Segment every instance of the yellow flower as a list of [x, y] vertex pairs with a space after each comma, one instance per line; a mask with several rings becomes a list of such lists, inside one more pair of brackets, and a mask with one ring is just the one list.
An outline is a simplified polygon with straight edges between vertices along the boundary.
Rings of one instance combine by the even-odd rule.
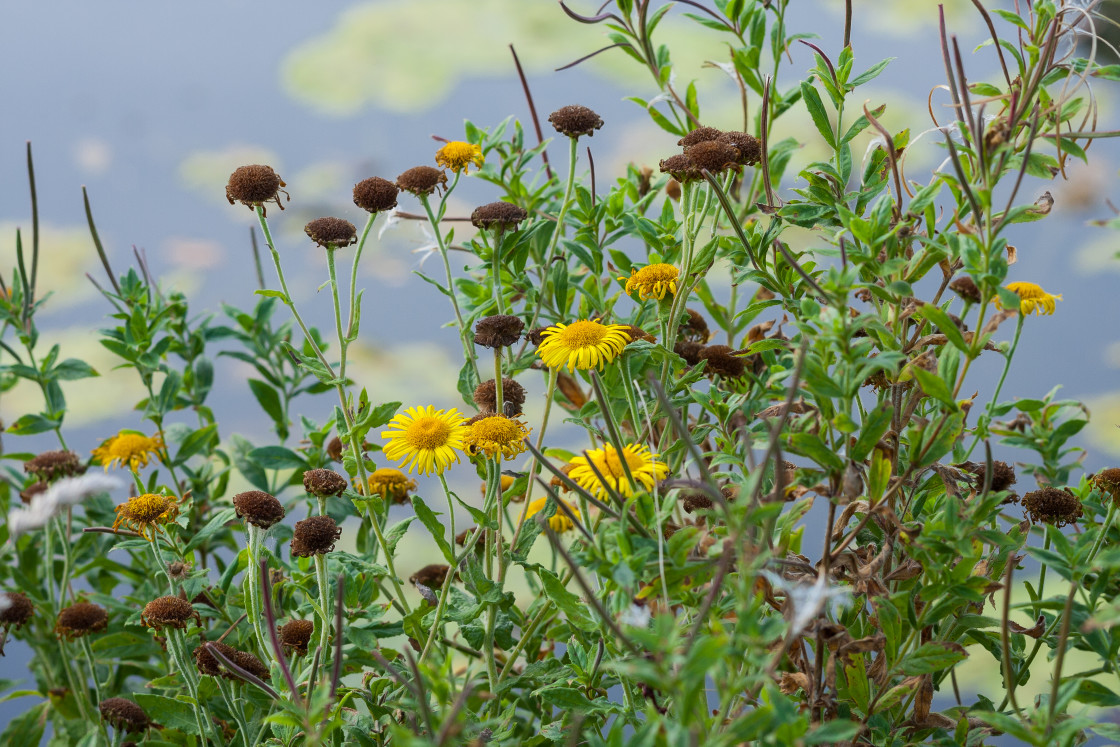
[[435, 473], [442, 474], [454, 462], [459, 462], [459, 457], [455, 449], [462, 449], [462, 440], [468, 429], [463, 425], [465, 418], [454, 408], [447, 410], [438, 410], [430, 406], [408, 408], [405, 414], [398, 414], [389, 423], [390, 429], [382, 432], [381, 437], [389, 440], [383, 451], [390, 460], [401, 460], [400, 467], [423, 474]]
[[106, 469], [115, 464], [121, 466], [127, 465], [133, 472], [146, 465], [153, 455], [158, 459], [160, 450], [164, 448], [162, 440], [158, 434], [150, 438], [139, 433], [128, 431], [121, 431], [118, 435], [107, 440], [99, 447], [91, 452]]
[[147, 539], [149, 528], [155, 533], [162, 532], [161, 526], [173, 522], [179, 513], [178, 498], [152, 494], [144, 494], [130, 499], [125, 503], [119, 505], [114, 509], [117, 515], [112, 528], [116, 529], [122, 525], [138, 532]]
[[[561, 507], [557, 506], [555, 513], [548, 519], [548, 523], [554, 532], [561, 533], [568, 531], [574, 528], [574, 524]], [[526, 510], [526, 517], [531, 517], [544, 510], [547, 500], [547, 496], [533, 501], [529, 504]], [[568, 502], [560, 500], [572, 513], [577, 518], [581, 517], [579, 510]]]
[[480, 146], [460, 141], [449, 141], [436, 153], [435, 160], [437, 165], [449, 168], [454, 171], [464, 170], [469, 174], [469, 165], [473, 164], [480, 169], [485, 161]]
[[[628, 498], [633, 492], [618, 452], [612, 445], [606, 444], [604, 449], [587, 450], [588, 457], [579, 456], [572, 459], [569, 477], [583, 488], [601, 499], [608, 497], [610, 489]], [[668, 475], [668, 465], [656, 460], [659, 455], [651, 453], [646, 445], [627, 444], [621, 452], [635, 481], [648, 491], [653, 489], [655, 483]], [[596, 474], [595, 469], [602, 477], [602, 482]]]
[[558, 368], [567, 365], [569, 372], [577, 369], [601, 368], [616, 357], [630, 341], [625, 325], [610, 324], [605, 326], [598, 319], [577, 321], [568, 325], [559, 323], [541, 332], [542, 340], [538, 348], [538, 354], [547, 367]]
[[493, 415], [477, 419], [469, 424], [467, 432], [463, 438], [463, 450], [470, 455], [481, 453], [488, 458], [503, 457], [511, 459], [526, 451], [525, 438], [529, 435], [530, 429], [520, 420], [502, 415]]
[[417, 483], [399, 470], [392, 468], [381, 468], [374, 471], [368, 478], [369, 494], [378, 495], [392, 503], [402, 503], [409, 494], [417, 488]]
[[[1053, 295], [1046, 292], [1038, 285], [1027, 282], [1020, 281], [1010, 283], [1005, 287], [1020, 296], [1019, 312], [1024, 315], [1035, 313], [1042, 315], [1051, 315], [1056, 312], [1056, 300], [1062, 300], [1062, 294]], [[999, 308], [1004, 309], [1003, 305], [997, 301]]]
[[677, 292], [677, 282], [679, 271], [674, 265], [659, 263], [646, 266], [640, 270], [632, 269], [630, 279], [620, 277], [619, 280], [626, 280], [625, 293], [630, 294], [637, 290], [640, 299], [645, 300], [653, 299], [662, 300], [667, 292], [674, 294]]

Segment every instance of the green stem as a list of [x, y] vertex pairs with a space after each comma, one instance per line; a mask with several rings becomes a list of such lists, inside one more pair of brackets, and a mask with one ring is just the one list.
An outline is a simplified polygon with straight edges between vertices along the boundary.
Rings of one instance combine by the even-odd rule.
[[1011, 345], [1005, 357], [1005, 363], [996, 388], [986, 409], [983, 429], [978, 429], [973, 441], [965, 454], [966, 461], [985, 434], [991, 421], [995, 409], [998, 404], [998, 399], [1008, 373], [1014, 355], [1018, 346], [1025, 317], [1021, 310], [1018, 316], [1016, 328]]
[[359, 260], [369, 233], [376, 217], [377, 213], [371, 213], [364, 227], [355, 251], [351, 272], [349, 291], [349, 313], [347, 329], [347, 338], [355, 337], [357, 332], [356, 325], [358, 324], [356, 287], [357, 281]]
[[438, 219], [433, 211], [427, 195], [420, 195], [419, 198], [434, 232], [445, 270], [447, 281], [447, 291], [451, 300], [457, 323], [466, 361], [470, 363], [478, 379], [478, 368], [473, 352], [472, 344], [468, 339], [468, 329], [465, 325], [458, 302], [448, 255], [448, 250], [439, 223]]
[[214, 678], [230, 713], [238, 725], [238, 730], [243, 747], [250, 747], [249, 729], [242, 709], [239, 707], [243, 701], [239, 702], [231, 691], [231, 686], [221, 677]]
[[62, 666], [66, 680], [74, 697], [83, 720], [89, 722], [88, 700], [88, 687], [85, 686], [84, 682], [80, 683], [72, 670], [71, 664], [74, 658], [68, 653], [66, 642], [60, 640], [59, 645]]
[[327, 255], [328, 272], [331, 288], [336, 330], [340, 353], [339, 378], [345, 380], [347, 337], [343, 330], [340, 301], [335, 263], [335, 253], [337, 249], [329, 244], [326, 251]]
[[179, 630], [171, 627], [165, 629], [168, 650], [171, 654], [175, 665], [182, 675], [188, 689], [188, 693], [194, 702], [192, 708], [201, 740], [205, 740], [208, 732], [205, 725], [210, 725], [216, 744], [223, 743], [206, 707], [199, 698], [198, 685], [195, 672], [189, 665], [189, 658], [186, 653], [185, 635]]
[[248, 563], [243, 578], [244, 593], [248, 606], [248, 616], [258, 646], [266, 660], [272, 661], [275, 657], [262, 626], [263, 612], [259, 575], [253, 570], [259, 568], [260, 558], [260, 550], [262, 542], [261, 529], [251, 524], [246, 524], [248, 540], [247, 544], [248, 556]]
[[495, 347], [493, 351], [494, 355], [495, 408], [496, 415], [504, 415], [503, 388], [503, 379], [501, 353], [501, 347]]
[[329, 662], [329, 637], [332, 617], [331, 612], [332, 606], [330, 598], [330, 589], [327, 576], [326, 559], [323, 554], [315, 554], [314, 560], [317, 582], [319, 589], [319, 603], [321, 610], [319, 643], [321, 650], [322, 671], [327, 671]]
[[[441, 589], [432, 626], [418, 661], [418, 665], [425, 661], [439, 633], [451, 585], [456, 568], [450, 567]], [[439, 478], [444, 492], [448, 507], [448, 517], [452, 546], [455, 540], [455, 511], [454, 502], [449, 487], [443, 474], [439, 472]], [[484, 528], [479, 527], [479, 532]]]
[[[537, 457], [534, 455], [531, 461], [525, 498], [520, 516], [511, 541], [511, 548], [516, 546], [522, 527], [525, 523], [535, 484], [535, 477], [540, 466]], [[549, 374], [549, 378], [546, 396], [545, 407], [537, 437], [536, 449], [539, 453], [542, 448], [557, 383], [559, 368], [551, 368]]]

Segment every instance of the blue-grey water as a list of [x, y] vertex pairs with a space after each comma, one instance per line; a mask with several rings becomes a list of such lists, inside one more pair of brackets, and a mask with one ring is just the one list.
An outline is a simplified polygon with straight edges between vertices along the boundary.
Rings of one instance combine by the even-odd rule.
[[[206, 1], [184, 5], [62, 1], [4, 5], [0, 34], [0, 66], [5, 109], [0, 130], [0, 266], [9, 279], [16, 225], [30, 230], [23, 143], [33, 140], [43, 232], [42, 284], [56, 292], [40, 321], [45, 336], [108, 373], [113, 362], [87, 336], [109, 309], [82, 275], [105, 279], [86, 232], [80, 187], [87, 185], [100, 231], [118, 273], [131, 264], [131, 246], [143, 249], [154, 272], [189, 293], [195, 311], [218, 311], [221, 303], [251, 307], [255, 283], [248, 243], [250, 211], [226, 204], [222, 189], [230, 169], [245, 162], [270, 162], [285, 177], [293, 198], [288, 212], [269, 211], [297, 301], [317, 325], [330, 328], [329, 302], [315, 291], [326, 276], [322, 256], [302, 237], [302, 223], [323, 213], [361, 219], [349, 197], [354, 181], [375, 174], [391, 178], [412, 165], [429, 163], [438, 144], [428, 137], [461, 138], [464, 118], [490, 127], [511, 114], [528, 123], [527, 110], [506, 45], [518, 45], [542, 116], [568, 102], [589, 105], [608, 122], [591, 141], [599, 185], [609, 184], [631, 162], [653, 165], [676, 147], [625, 95], [653, 96], [653, 87], [636, 68], [606, 54], [572, 71], [552, 69], [597, 48], [600, 30], [575, 25], [546, 0], [454, 0], [241, 4]], [[1091, 401], [1098, 422], [1079, 438], [1091, 471], [1120, 454], [1119, 334], [1112, 322], [1120, 316], [1115, 235], [1086, 222], [1111, 216], [1104, 199], [1120, 203], [1116, 148], [1106, 140], [1093, 145], [1091, 167], [1071, 161], [1066, 182], [1026, 182], [1021, 200], [1052, 191], [1056, 201], [1051, 217], [1009, 233], [1020, 254], [1011, 279], [1035, 281], [1064, 296], [1056, 316], [1029, 319], [1005, 397], [1039, 396], [1060, 382], [1064, 396]], [[359, 380], [379, 399], [453, 406], [457, 345], [442, 298], [415, 276], [426, 240], [412, 224], [387, 233], [360, 270], [366, 292]], [[926, 94], [943, 81], [933, 0], [886, 4], [858, 3], [854, 46], [859, 70], [888, 55], [899, 58], [861, 95], [891, 105], [884, 120], [893, 130], [930, 128]], [[140, 397], [126, 373], [66, 388], [74, 407], [66, 433], [76, 448], [88, 450], [122, 427], [143, 427], [130, 406]], [[719, 72], [699, 65], [725, 53], [681, 22], [667, 27], [681, 42], [681, 84], [694, 77], [714, 93], [704, 114], [718, 126], [736, 127], [736, 99]], [[260, 443], [269, 437], [267, 421], [247, 402], [243, 369], [221, 358], [211, 405], [221, 413], [222, 434], [240, 433]], [[787, 20], [792, 28], [819, 33], [819, 45], [836, 57], [842, 23], [837, 2], [794, 2]], [[966, 54], [985, 37], [969, 2], [947, 2], [950, 27], [961, 35]], [[929, 135], [910, 150], [908, 174], [923, 182], [942, 157]], [[492, 187], [465, 179], [450, 210], [458, 215], [497, 197]], [[26, 677], [27, 647], [12, 640], [0, 667], [4, 678]], [[23, 388], [0, 399], [0, 417], [9, 422], [37, 399]], [[48, 438], [4, 435], [7, 452], [35, 451], [52, 445]], [[999, 361], [990, 357], [977, 365], [977, 385], [991, 388]], [[990, 53], [980, 52], [969, 63], [976, 78], [996, 72]], [[468, 469], [450, 473], [454, 488], [464, 496], [477, 489]], [[0, 725], [34, 702], [26, 698], [0, 703]], [[811, 50], [798, 44], [790, 52], [798, 75], [812, 66]], [[1105, 129], [1116, 102], [1115, 90], [1098, 85]], [[332, 402], [303, 403], [312, 419], [325, 419]], [[810, 131], [802, 118], [793, 132], [806, 140]], [[438, 275], [438, 259], [428, 259], [422, 269]], [[819, 534], [808, 532], [806, 548], [819, 546]], [[563, 160], [563, 148], [552, 146], [553, 163]], [[402, 210], [418, 208], [402, 197]]]

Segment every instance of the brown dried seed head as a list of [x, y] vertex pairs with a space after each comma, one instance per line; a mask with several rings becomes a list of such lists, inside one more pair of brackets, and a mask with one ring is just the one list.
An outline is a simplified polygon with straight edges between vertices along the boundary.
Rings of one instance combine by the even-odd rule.
[[164, 596], [151, 601], [145, 606], [141, 618], [148, 627], [159, 629], [170, 627], [181, 629], [186, 627], [187, 620], [198, 617], [190, 601], [175, 596]]
[[232, 657], [233, 663], [259, 679], [267, 681], [270, 677], [270, 669], [257, 657], [251, 653], [243, 651], [235, 650]]
[[1114, 503], [1120, 506], [1120, 468], [1108, 468], [1097, 473], [1091, 480], [1092, 484], [1100, 491], [1110, 496]]
[[418, 166], [407, 170], [399, 175], [396, 183], [399, 188], [416, 195], [430, 195], [439, 187], [447, 182], [445, 171], [429, 166]]
[[621, 325], [624, 327], [623, 331], [627, 336], [631, 342], [642, 340], [652, 343], [656, 343], [656, 337], [646, 332], [640, 328], [632, 325]]
[[206, 676], [232, 678], [229, 673], [208, 649], [214, 649], [227, 658], [232, 660], [235, 649], [227, 644], [219, 642], [210, 642], [194, 649], [193, 656], [199, 673]]
[[713, 141], [719, 139], [723, 132], [716, 128], [700, 126], [694, 129], [678, 141], [678, 144], [686, 149], [701, 142]]
[[0, 626], [6, 630], [13, 628], [19, 629], [30, 620], [34, 612], [34, 606], [27, 596], [20, 592], [5, 592], [0, 597]]
[[248, 165], [237, 168], [231, 175], [226, 187], [226, 196], [231, 205], [238, 201], [252, 209], [274, 200], [283, 209], [279, 196], [280, 189], [287, 185], [269, 165]]
[[672, 200], [679, 201], [681, 197], [681, 183], [674, 178], [672, 178], [666, 183], [665, 190], [666, 195]]
[[688, 513], [692, 513], [698, 510], [711, 509], [713, 505], [712, 499], [700, 491], [695, 492], [690, 492], [684, 495], [683, 502], [683, 508]]
[[698, 167], [687, 154], [677, 154], [660, 161], [659, 166], [661, 172], [670, 174], [674, 179], [681, 183], [699, 180], [703, 178]]
[[434, 564], [430, 564], [422, 568], [413, 574], [409, 579], [414, 585], [419, 584], [433, 589], [442, 587], [450, 569], [448, 565]]
[[961, 299], [971, 303], [979, 303], [982, 299], [980, 290], [972, 278], [968, 276], [962, 276], [955, 279], [949, 284], [949, 288], [955, 292]]
[[[1017, 480], [1014, 468], [1003, 461], [994, 461], [993, 466], [991, 484], [991, 491], [996, 492], [1008, 490]], [[962, 469], [974, 475], [977, 479], [978, 486], [982, 486], [986, 479], [986, 464], [967, 462], [958, 466]]]
[[22, 503], [29, 504], [34, 496], [43, 492], [50, 486], [45, 482], [41, 480], [32, 484], [20, 491], [19, 495]]
[[561, 108], [549, 115], [548, 120], [558, 132], [571, 138], [577, 138], [582, 135], [593, 136], [595, 130], [600, 129], [603, 125], [603, 120], [592, 110], [586, 107], [578, 105], [569, 105]]
[[[523, 386], [511, 378], [504, 377], [502, 381], [504, 415], [508, 417], [513, 417], [522, 413], [522, 408], [526, 399], [526, 392]], [[495, 382], [492, 378], [478, 385], [473, 394], [473, 400], [480, 411], [494, 413], [496, 408], [496, 399]]]
[[513, 345], [519, 340], [524, 328], [524, 323], [519, 317], [508, 315], [496, 315], [482, 318], [476, 323], [474, 343], [489, 348], [508, 347]]
[[704, 346], [699, 343], [685, 340], [677, 342], [674, 346], [674, 352], [682, 358], [689, 365], [694, 366], [698, 364], [700, 360], [700, 354]]
[[706, 373], [718, 375], [724, 378], [738, 378], [744, 376], [745, 366], [744, 359], [738, 356], [732, 355], [732, 349], [724, 345], [715, 345], [702, 348], [698, 354], [698, 359], [707, 361]]
[[525, 335], [526, 340], [535, 347], [539, 347], [542, 341], [542, 333], [551, 328], [548, 326], [541, 326], [528, 331]]
[[356, 184], [353, 190], [353, 201], [358, 207], [371, 213], [385, 212], [397, 206], [398, 187], [391, 181], [378, 177], [370, 177]]
[[317, 244], [325, 248], [335, 248], [348, 246], [356, 242], [356, 227], [348, 221], [335, 217], [321, 217], [308, 222], [305, 226], [305, 233]]
[[334, 550], [335, 542], [341, 537], [341, 530], [330, 516], [311, 516], [295, 524], [294, 535], [291, 541], [291, 552], [293, 556], [304, 557], [325, 554]]
[[143, 708], [134, 702], [124, 698], [114, 697], [102, 701], [98, 706], [101, 718], [115, 728], [127, 732], [137, 732], [146, 730], [150, 724], [150, 720]]
[[347, 480], [341, 475], [331, 470], [325, 469], [316, 469], [303, 472], [303, 483], [306, 491], [312, 495], [319, 497], [341, 496], [348, 486]]
[[693, 309], [686, 309], [686, 313], [688, 317], [688, 321], [680, 325], [679, 331], [683, 339], [696, 341], [702, 343], [707, 341], [710, 336], [709, 328], [705, 320], [700, 313]]
[[479, 206], [472, 212], [471, 219], [472, 224], [477, 228], [492, 229], [505, 231], [515, 228], [528, 217], [526, 210], [509, 202], [499, 201]]
[[687, 156], [697, 169], [706, 170], [713, 174], [721, 173], [726, 170], [738, 168], [739, 163], [739, 150], [734, 145], [719, 141], [705, 141], [690, 147], [687, 151]]
[[325, 449], [332, 461], [337, 462], [341, 462], [343, 457], [343, 444], [338, 436], [333, 436], [327, 443]]
[[1083, 515], [1082, 505], [1080, 499], [1067, 489], [1061, 489], [1050, 487], [1044, 488], [1028, 493], [1023, 497], [1022, 502], [1025, 513], [1032, 522], [1052, 524], [1059, 527], [1074, 523]]
[[759, 163], [761, 159], [761, 145], [759, 140], [748, 133], [736, 131], [725, 132], [719, 137], [720, 141], [732, 145], [738, 149], [739, 153], [738, 162], [742, 165], [752, 166]]
[[278, 628], [278, 635], [285, 649], [290, 653], [294, 651], [300, 654], [308, 654], [308, 646], [314, 627], [313, 621], [307, 620], [292, 620]]
[[177, 560], [167, 565], [167, 571], [169, 576], [175, 580], [183, 580], [188, 577], [191, 569], [191, 566], [181, 561]]
[[24, 463], [25, 472], [33, 474], [41, 480], [49, 482], [57, 478], [82, 474], [85, 470], [77, 454], [63, 450], [56, 450], [42, 453]]
[[105, 609], [96, 604], [85, 602], [78, 602], [60, 611], [56, 622], [55, 631], [58, 636], [70, 640], [104, 630], [107, 626], [107, 613]]
[[270, 494], [263, 491], [254, 490], [237, 494], [232, 498], [237, 516], [244, 519], [248, 523], [267, 530], [285, 517], [285, 510], [278, 500]]

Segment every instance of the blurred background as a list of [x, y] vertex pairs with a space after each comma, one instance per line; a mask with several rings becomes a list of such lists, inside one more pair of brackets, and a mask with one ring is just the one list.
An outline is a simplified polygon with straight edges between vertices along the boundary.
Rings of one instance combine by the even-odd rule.
[[[92, 364], [103, 376], [67, 384], [67, 441], [82, 454], [122, 428], [150, 429], [131, 408], [142, 396], [134, 372], [112, 372], [114, 361], [92, 334], [110, 309], [84, 274], [105, 280], [85, 223], [80, 186], [87, 185], [100, 234], [118, 274], [134, 263], [133, 246], [145, 253], [154, 275], [190, 296], [193, 314], [221, 314], [221, 303], [251, 308], [256, 285], [249, 240], [254, 215], [225, 201], [224, 184], [234, 167], [268, 162], [285, 178], [293, 200], [268, 216], [298, 305], [317, 326], [331, 328], [330, 298], [316, 294], [326, 275], [324, 254], [302, 234], [307, 219], [336, 214], [360, 225], [366, 216], [350, 201], [352, 184], [373, 174], [392, 179], [409, 167], [431, 163], [440, 138], [462, 139], [464, 119], [488, 128], [511, 116], [532, 127], [508, 45], [516, 45], [542, 119], [558, 107], [576, 102], [597, 110], [607, 124], [590, 140], [600, 194], [632, 164], [652, 166], [676, 150], [676, 138], [658, 129], [626, 95], [652, 99], [658, 89], [645, 71], [613, 49], [571, 70], [554, 70], [605, 45], [602, 28], [573, 23], [553, 0], [447, 0], [247, 4], [200, 0], [190, 4], [57, 0], [51, 3], [5, 3], [0, 28], [0, 66], [5, 110], [0, 128], [0, 270], [10, 279], [17, 226], [31, 232], [24, 141], [33, 142], [42, 229], [40, 286], [55, 293], [39, 318], [44, 341]], [[1089, 471], [1112, 465], [1120, 450], [1120, 294], [1116, 294], [1118, 234], [1089, 224], [1114, 215], [1105, 200], [1120, 203], [1116, 146], [1104, 139], [1089, 150], [1091, 164], [1069, 161], [1065, 180], [1026, 180], [1019, 200], [1028, 203], [1049, 190], [1056, 201], [1049, 218], [1011, 231], [1019, 258], [1008, 279], [1033, 281], [1064, 297], [1055, 316], [1029, 319], [1004, 397], [1038, 397], [1061, 383], [1062, 396], [1084, 400], [1094, 421], [1078, 438]], [[412, 273], [419, 268], [439, 276], [438, 258], [425, 260], [431, 241], [415, 222], [404, 221], [370, 243], [359, 272], [366, 292], [354, 377], [375, 400], [462, 407], [454, 387], [461, 359], [448, 304]], [[926, 108], [930, 90], [944, 82], [934, 0], [887, 3], [856, 0], [853, 39], [857, 71], [889, 56], [897, 59], [860, 94], [888, 109], [881, 121], [894, 132], [909, 127], [913, 137], [933, 126]], [[729, 129], [742, 128], [737, 90], [721, 70], [703, 63], [727, 58], [716, 36], [681, 15], [680, 5], [658, 30], [673, 52], [679, 86], [697, 80], [704, 123]], [[221, 357], [210, 404], [220, 416], [222, 434], [240, 433], [259, 446], [273, 435], [245, 385], [248, 367]], [[842, 42], [843, 0], [796, 0], [786, 18], [793, 31], [818, 34], [816, 43], [835, 60]], [[967, 54], [988, 36], [970, 0], [945, 0], [947, 23]], [[911, 146], [906, 175], [924, 183], [945, 156], [929, 134]], [[455, 194], [448, 215], [462, 215], [499, 196], [493, 187], [466, 177]], [[0, 398], [0, 419], [7, 422], [39, 407], [38, 393], [22, 386]], [[966, 61], [971, 80], [992, 80], [998, 69], [990, 48], [976, 50]], [[0, 667], [5, 678], [26, 678], [27, 648], [13, 640]], [[1101, 129], [1115, 129], [1116, 86], [1097, 84]], [[796, 44], [781, 89], [812, 67], [811, 49]], [[809, 142], [817, 135], [799, 110], [782, 119], [785, 134]], [[30, 452], [52, 447], [47, 437], [5, 437], [5, 452]], [[480, 495], [471, 468], [451, 471], [452, 487], [462, 496]], [[303, 401], [297, 410], [318, 422], [330, 416], [329, 399]], [[1001, 360], [993, 355], [975, 368], [990, 393]], [[978, 665], [962, 686], [999, 682], [996, 668]], [[0, 704], [0, 725], [32, 702], [18, 699]], [[561, 446], [580, 435], [556, 429], [550, 445]], [[524, 385], [539, 401], [544, 382], [526, 375]], [[944, 93], [933, 96], [939, 121], [947, 121]], [[800, 164], [819, 156], [810, 146], [796, 157]], [[400, 209], [416, 211], [415, 199], [402, 194]], [[552, 144], [553, 162], [562, 161], [566, 145]], [[590, 13], [597, 5], [573, 0], [572, 8]], [[530, 423], [539, 422], [538, 401], [526, 411]], [[425, 562], [399, 568], [405, 577]], [[868, 138], [854, 144], [860, 159]]]

